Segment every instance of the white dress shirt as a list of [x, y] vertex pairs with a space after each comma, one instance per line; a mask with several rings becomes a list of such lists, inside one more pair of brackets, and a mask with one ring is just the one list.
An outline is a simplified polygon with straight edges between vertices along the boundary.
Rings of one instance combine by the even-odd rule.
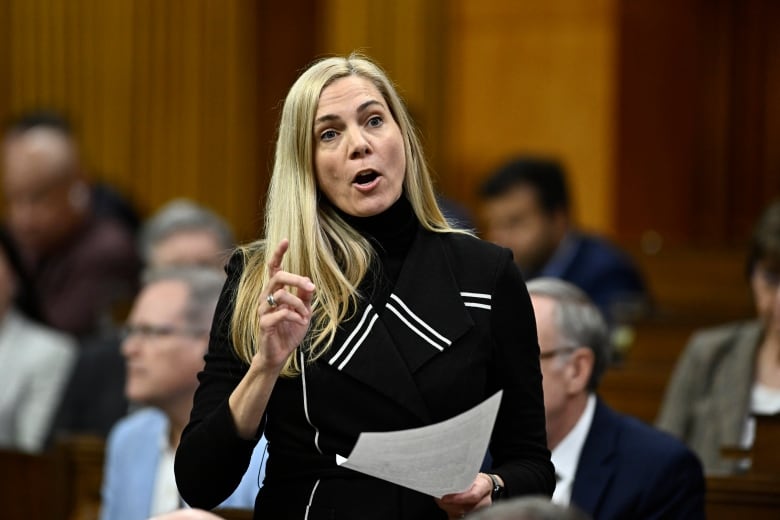
[[596, 398], [593, 394], [590, 394], [583, 412], [574, 427], [552, 451], [551, 459], [555, 469], [557, 481], [556, 487], [552, 497], [552, 502], [569, 506], [573, 483], [581, 453], [583, 447], [592, 423], [595, 410]]
[[171, 446], [168, 440], [168, 430], [166, 429], [165, 434], [161, 440], [161, 450], [154, 485], [154, 489], [151, 507], [151, 516], [167, 513], [175, 510], [182, 506], [182, 502], [179, 494], [175, 479], [174, 467], [175, 451]]
[[742, 433], [740, 445], [745, 448], [751, 448], [755, 439], [756, 420], [754, 415], [774, 415], [780, 413], [780, 389], [769, 387], [755, 382], [751, 392], [750, 415], [746, 418]]

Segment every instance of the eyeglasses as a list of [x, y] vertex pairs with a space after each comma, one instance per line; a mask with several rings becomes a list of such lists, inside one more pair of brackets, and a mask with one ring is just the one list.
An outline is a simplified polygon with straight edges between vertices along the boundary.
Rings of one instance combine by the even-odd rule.
[[124, 342], [132, 337], [137, 337], [145, 341], [152, 341], [167, 337], [179, 335], [197, 337], [208, 333], [209, 330], [188, 328], [183, 328], [167, 325], [133, 325], [127, 324], [121, 328], [119, 334], [120, 340]]
[[539, 356], [539, 360], [543, 360], [555, 357], [564, 354], [568, 354], [576, 350], [581, 347], [573, 346], [569, 346], [567, 347], [559, 347], [545, 352], [541, 352]]

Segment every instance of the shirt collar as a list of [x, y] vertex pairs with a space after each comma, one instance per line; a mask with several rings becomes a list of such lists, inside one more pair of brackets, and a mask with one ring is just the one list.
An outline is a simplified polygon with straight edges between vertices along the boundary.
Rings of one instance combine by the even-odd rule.
[[[596, 399], [595, 395], [590, 394], [583, 412], [574, 427], [552, 451], [551, 458], [558, 480], [558, 486], [570, 495], [571, 485], [574, 479], [581, 452], [590, 429], [595, 411]], [[568, 495], [564, 501], [568, 503]]]

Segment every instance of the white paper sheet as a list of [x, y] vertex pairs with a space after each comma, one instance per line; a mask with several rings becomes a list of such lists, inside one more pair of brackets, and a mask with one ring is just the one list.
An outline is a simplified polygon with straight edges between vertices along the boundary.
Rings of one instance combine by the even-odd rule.
[[468, 411], [443, 422], [419, 428], [390, 432], [376, 432], [362, 433], [348, 458], [337, 455], [337, 464], [435, 497], [465, 491], [475, 479], [486, 453], [502, 395], [500, 391]]

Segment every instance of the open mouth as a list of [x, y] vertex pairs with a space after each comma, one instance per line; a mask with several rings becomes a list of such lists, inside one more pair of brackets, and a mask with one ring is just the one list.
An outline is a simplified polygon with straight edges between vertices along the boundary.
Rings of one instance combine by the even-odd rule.
[[359, 185], [367, 185], [374, 181], [379, 175], [379, 174], [372, 170], [370, 170], [363, 172], [359, 173], [355, 178], [353, 182]]

